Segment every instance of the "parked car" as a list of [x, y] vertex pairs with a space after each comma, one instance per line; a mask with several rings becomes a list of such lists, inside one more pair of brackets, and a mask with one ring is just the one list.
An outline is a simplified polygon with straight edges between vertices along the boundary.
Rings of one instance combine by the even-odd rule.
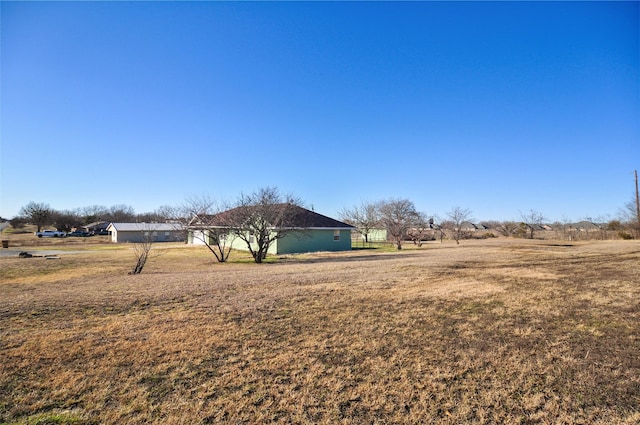
[[80, 230], [77, 230], [67, 233], [67, 237], [87, 237], [92, 235], [91, 233], [84, 231]]
[[41, 238], [42, 237], [66, 237], [66, 233], [61, 231], [55, 230], [44, 230], [40, 232], [36, 232], [36, 236]]

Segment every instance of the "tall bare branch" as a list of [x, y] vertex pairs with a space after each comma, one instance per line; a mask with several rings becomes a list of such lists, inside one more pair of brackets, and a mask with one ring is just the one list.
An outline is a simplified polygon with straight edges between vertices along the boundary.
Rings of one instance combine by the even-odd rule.
[[394, 242], [398, 250], [402, 250], [402, 240], [406, 237], [409, 230], [414, 224], [418, 214], [412, 201], [405, 199], [392, 199], [383, 201], [379, 205], [379, 209], [381, 222], [387, 230], [388, 235]]

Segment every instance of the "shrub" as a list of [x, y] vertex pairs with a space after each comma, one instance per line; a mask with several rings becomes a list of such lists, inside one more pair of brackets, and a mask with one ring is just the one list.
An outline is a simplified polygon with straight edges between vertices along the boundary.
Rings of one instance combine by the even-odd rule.
[[629, 240], [634, 239], [633, 235], [630, 234], [624, 231], [620, 230], [619, 232], [618, 230], [618, 235], [621, 239], [625, 240]]

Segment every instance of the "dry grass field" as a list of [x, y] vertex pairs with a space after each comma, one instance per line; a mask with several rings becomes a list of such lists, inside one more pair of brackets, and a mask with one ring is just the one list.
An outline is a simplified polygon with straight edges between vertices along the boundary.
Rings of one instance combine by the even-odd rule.
[[0, 258], [0, 423], [45, 424], [160, 423], [164, 424], [239, 423], [390, 424], [640, 424], [640, 244], [636, 241], [606, 241], [579, 243], [499, 239], [436, 244], [395, 252], [373, 250], [288, 256], [260, 266], [240, 258], [229, 264], [214, 264], [206, 249], [174, 245], [150, 261], [141, 275], [126, 275], [135, 262], [129, 248], [72, 242], [84, 252], [56, 258]]

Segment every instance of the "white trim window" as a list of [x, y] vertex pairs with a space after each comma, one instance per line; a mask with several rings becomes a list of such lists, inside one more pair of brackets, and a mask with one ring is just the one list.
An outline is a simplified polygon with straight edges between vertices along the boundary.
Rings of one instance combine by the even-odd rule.
[[340, 230], [334, 230], [333, 239], [335, 241], [340, 241]]

